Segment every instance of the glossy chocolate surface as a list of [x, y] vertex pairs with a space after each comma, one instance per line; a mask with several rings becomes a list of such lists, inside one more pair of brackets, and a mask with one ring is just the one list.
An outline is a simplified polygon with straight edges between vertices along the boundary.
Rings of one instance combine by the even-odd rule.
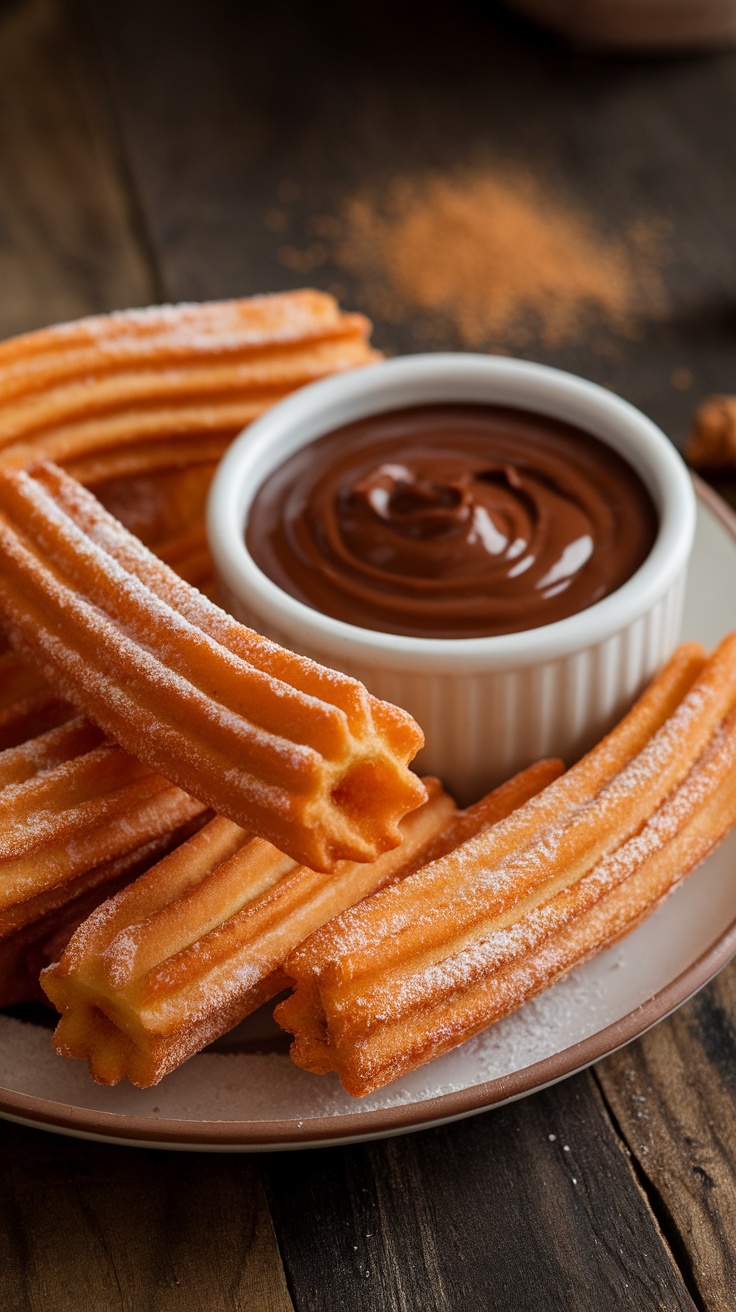
[[410, 636], [448, 638], [490, 636], [540, 627], [584, 610], [621, 586], [642, 565], [657, 535], [657, 516], [651, 497], [636, 472], [607, 445], [569, 424], [537, 414], [495, 405], [426, 405], [372, 416], [325, 435], [299, 450], [266, 480], [251, 505], [246, 532], [247, 548], [260, 568], [287, 593], [323, 613], [361, 627]]

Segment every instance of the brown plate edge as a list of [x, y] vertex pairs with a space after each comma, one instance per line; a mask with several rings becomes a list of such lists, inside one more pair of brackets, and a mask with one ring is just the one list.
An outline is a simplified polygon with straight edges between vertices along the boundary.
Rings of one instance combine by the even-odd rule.
[[[38, 1129], [109, 1142], [116, 1140], [149, 1147], [215, 1150], [259, 1150], [313, 1147], [380, 1137], [427, 1128], [496, 1107], [553, 1084], [610, 1055], [677, 1010], [724, 968], [736, 953], [736, 919], [703, 954], [669, 984], [625, 1016], [587, 1038], [536, 1063], [496, 1079], [427, 1100], [369, 1112], [357, 1111], [332, 1117], [308, 1118], [299, 1126], [294, 1121], [256, 1122], [221, 1121], [205, 1122], [206, 1129], [193, 1130], [194, 1121], [144, 1119], [68, 1106], [62, 1111], [59, 1103], [0, 1088], [0, 1116]], [[736, 540], [736, 514], [710, 486], [693, 474], [696, 495]]]

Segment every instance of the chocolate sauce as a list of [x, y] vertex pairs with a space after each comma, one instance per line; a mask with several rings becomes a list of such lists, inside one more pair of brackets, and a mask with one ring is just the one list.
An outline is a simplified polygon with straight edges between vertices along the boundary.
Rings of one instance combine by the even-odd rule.
[[658, 527], [652, 499], [635, 471], [607, 445], [571, 425], [534, 413], [493, 405], [448, 404], [417, 407], [371, 416], [330, 433], [299, 450], [266, 480], [251, 505], [246, 534], [248, 549], [259, 567], [286, 592], [327, 615], [366, 628], [410, 636], [451, 638], [496, 635], [540, 627], [584, 610], [621, 586], [636, 571], [651, 550]]

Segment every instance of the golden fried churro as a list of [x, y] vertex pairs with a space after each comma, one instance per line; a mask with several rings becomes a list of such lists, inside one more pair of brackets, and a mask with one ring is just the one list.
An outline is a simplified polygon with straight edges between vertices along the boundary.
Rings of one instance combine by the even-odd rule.
[[560, 772], [561, 762], [541, 762], [466, 812], [459, 812], [436, 780], [427, 780], [428, 801], [402, 822], [402, 845], [370, 864], [343, 862], [330, 877], [296, 865], [261, 840], [251, 839], [230, 822], [220, 819], [105, 905], [80, 928], [59, 963], [44, 974], [42, 984], [63, 1015], [54, 1042], [61, 1054], [86, 1058], [95, 1079], [108, 1084], [126, 1076], [141, 1087], [151, 1084], [282, 989], [286, 981], [282, 964], [290, 950], [317, 926], [387, 883], [404, 877], [433, 854], [447, 850], [459, 836], [478, 832], [525, 801]]
[[32, 471], [0, 470], [0, 611], [11, 639], [32, 652], [43, 672], [118, 743], [209, 805], [315, 869], [327, 869], [338, 859], [367, 860], [400, 842], [399, 821], [424, 798], [423, 786], [407, 767], [424, 739], [410, 715], [370, 696], [359, 682], [288, 652], [237, 623], [176, 576], [102, 508], [98, 501], [59, 469], [46, 464]]
[[167, 853], [184, 842], [203, 823], [207, 813], [203, 813], [186, 823], [164, 833], [132, 851], [84, 871], [66, 883], [47, 890], [0, 914], [0, 1008], [31, 1001], [49, 1002], [39, 983], [39, 972], [59, 958], [74, 931], [100, 903], [139, 876]]
[[620, 725], [575, 767], [506, 820], [321, 928], [288, 958], [285, 969], [298, 981], [295, 994], [277, 1009], [277, 1020], [296, 1035], [291, 1056], [310, 1071], [337, 1070], [347, 1090], [358, 1096], [375, 1089], [484, 1028], [641, 920], [736, 821], [736, 636], [730, 636], [704, 665], [698, 649], [683, 648]]
[[119, 479], [129, 483], [142, 477], [162, 474], [168, 478], [172, 471], [195, 468], [205, 485], [231, 440], [230, 435], [195, 435], [185, 441], [176, 436], [96, 453], [65, 462], [64, 467], [68, 473], [100, 495], [100, 487]]
[[81, 377], [100, 372], [113, 372], [129, 366], [131, 360], [148, 362], [153, 348], [158, 358], [170, 364], [199, 358], [236, 357], [243, 353], [258, 352], [271, 345], [288, 347], [339, 335], [347, 329], [366, 330], [367, 324], [361, 315], [343, 315], [332, 295], [308, 289], [241, 299], [153, 306], [84, 318], [19, 335], [0, 344], [0, 368], [3, 372], [0, 400], [5, 401], [49, 385], [57, 385], [70, 377]]
[[206, 434], [231, 436], [278, 399], [304, 383], [377, 358], [366, 343], [370, 324], [361, 316], [342, 314], [332, 296], [307, 291], [229, 302], [153, 308], [88, 319], [25, 335], [0, 345], [0, 448], [3, 460], [16, 464], [46, 456], [62, 463], [111, 454], [114, 459], [127, 446], [177, 438], [185, 446], [188, 434], [197, 442]]
[[5, 757], [7, 772], [16, 779], [0, 789], [0, 937], [19, 929], [32, 916], [45, 914], [49, 907], [43, 896], [107, 862], [118, 859], [203, 813], [203, 805], [110, 743], [95, 744], [96, 730], [79, 720], [37, 739], [35, 760], [28, 745], [0, 755], [0, 768]]
[[43, 771], [47, 771], [88, 751], [101, 744], [103, 737], [102, 731], [83, 716], [75, 716], [14, 747], [0, 752], [0, 800], [4, 789], [9, 785], [22, 783]]
[[140, 1087], [150, 1085], [284, 988], [282, 964], [289, 951], [318, 925], [412, 866], [445, 831], [455, 815], [455, 805], [436, 780], [426, 781], [429, 800], [402, 821], [402, 845], [368, 863], [341, 862], [330, 877], [300, 866], [261, 839], [252, 838], [232, 822], [219, 818], [91, 916], [75, 935], [59, 962], [43, 975], [43, 987], [62, 1015], [53, 1044], [61, 1054], [87, 1058], [95, 1080], [110, 1084], [125, 1076]]
[[33, 666], [11, 651], [3, 651], [0, 655], [0, 753], [61, 723], [74, 715], [73, 707], [59, 697]]

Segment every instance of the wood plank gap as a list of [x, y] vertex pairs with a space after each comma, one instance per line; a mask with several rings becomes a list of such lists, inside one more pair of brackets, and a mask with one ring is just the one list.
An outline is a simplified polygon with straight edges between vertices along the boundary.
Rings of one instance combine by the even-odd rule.
[[732, 1151], [736, 1138], [736, 967], [731, 966], [675, 1015], [643, 1036], [637, 1043], [612, 1055], [598, 1066], [597, 1075], [612, 1108], [649, 1180], [663, 1198], [688, 1249], [701, 1301], [709, 1312], [733, 1312], [736, 1270], [733, 1236], [736, 1231], [736, 1165]]
[[510, 1312], [612, 1312], [622, 1308], [698, 1312], [603, 1106], [597, 1087], [586, 1072], [525, 1100], [455, 1124], [385, 1141], [262, 1158], [264, 1184], [296, 1312], [324, 1312], [327, 1307], [349, 1307], [352, 1312]]
[[163, 1152], [58, 1137], [0, 1122], [0, 1308], [21, 1312], [177, 1312], [184, 1306], [202, 1312], [294, 1312], [262, 1184], [258, 1159], [246, 1155]]
[[603, 1108], [623, 1153], [627, 1160], [633, 1177], [642, 1193], [660, 1233], [663, 1246], [668, 1252], [673, 1265], [677, 1269], [698, 1312], [710, 1312], [701, 1296], [687, 1244], [665, 1199], [647, 1173], [642, 1160], [637, 1154], [633, 1143], [627, 1136], [607, 1096], [605, 1087], [594, 1066], [590, 1071], [600, 1095]]

